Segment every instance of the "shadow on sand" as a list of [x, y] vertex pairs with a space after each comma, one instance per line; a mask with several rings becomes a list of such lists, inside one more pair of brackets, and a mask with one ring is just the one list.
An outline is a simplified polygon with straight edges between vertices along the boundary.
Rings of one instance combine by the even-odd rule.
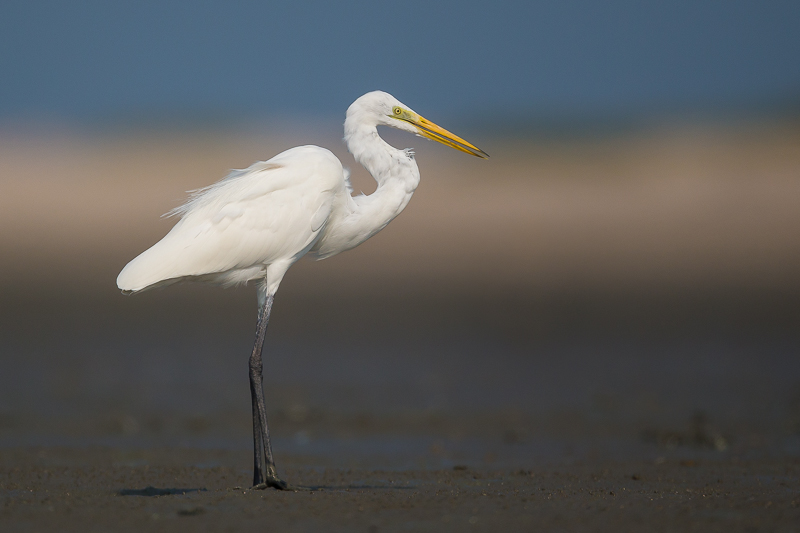
[[[207, 488], [157, 488], [150, 485], [143, 489], [121, 489], [117, 494], [121, 496], [137, 496], [152, 497], [176, 495], [184, 495], [190, 493], [206, 492]], [[364, 484], [362, 485], [352, 484], [350, 485], [320, 485], [298, 486], [295, 488], [299, 491], [331, 491], [368, 490], [411, 490], [417, 488], [413, 486], [370, 485]]]
[[208, 490], [204, 488], [158, 488], [151, 486], [149, 486], [143, 489], [122, 489], [117, 493], [121, 496], [144, 496], [148, 497], [174, 495], [183, 495], [194, 492], [204, 492]]

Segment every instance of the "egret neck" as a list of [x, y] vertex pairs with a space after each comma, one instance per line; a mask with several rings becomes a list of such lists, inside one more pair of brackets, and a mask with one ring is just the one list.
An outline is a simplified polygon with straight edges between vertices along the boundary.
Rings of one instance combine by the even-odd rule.
[[345, 143], [357, 162], [365, 167], [378, 184], [373, 194], [348, 197], [343, 210], [335, 209], [315, 249], [317, 256], [324, 258], [357, 246], [378, 232], [402, 212], [410, 200], [420, 181], [420, 173], [412, 151], [396, 149], [387, 143], [378, 135], [376, 123], [357, 110], [348, 114], [345, 123]]

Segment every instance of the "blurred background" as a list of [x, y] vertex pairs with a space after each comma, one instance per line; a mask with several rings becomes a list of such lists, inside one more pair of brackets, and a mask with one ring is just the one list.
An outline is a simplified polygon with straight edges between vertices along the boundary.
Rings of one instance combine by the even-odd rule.
[[386, 90], [417, 111], [486, 150], [493, 157], [484, 162], [400, 132], [382, 132], [392, 145], [415, 148], [423, 181], [405, 212], [381, 233], [353, 251], [318, 263], [305, 258], [288, 273], [278, 295], [265, 351], [267, 399], [278, 456], [306, 464], [432, 465], [485, 462], [523, 466], [574, 458], [717, 454], [800, 454], [800, 5], [796, 2], [421, 2], [2, 2], [0, 18], [0, 444], [228, 447], [247, 451], [251, 443], [246, 365], [255, 325], [255, 290], [183, 285], [126, 298], [114, 286], [120, 268], [166, 233], [175, 221], [160, 217], [193, 190], [298, 144], [329, 147], [352, 171], [356, 191], [373, 192], [375, 183], [350, 157], [341, 141], [344, 112], [353, 99], [370, 90]]

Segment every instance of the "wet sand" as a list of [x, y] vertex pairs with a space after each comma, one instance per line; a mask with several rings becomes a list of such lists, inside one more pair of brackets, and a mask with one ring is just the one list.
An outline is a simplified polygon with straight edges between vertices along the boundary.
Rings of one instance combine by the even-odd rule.
[[171, 226], [157, 216], [179, 202], [183, 190], [210, 183], [228, 166], [246, 166], [267, 141], [181, 138], [169, 145], [153, 139], [69, 140], [4, 143], [0, 245], [0, 531], [210, 530], [363, 531], [585, 531], [795, 531], [800, 515], [800, 268], [799, 130], [785, 124], [738, 131], [663, 131], [640, 137], [573, 142], [517, 142], [498, 158], [489, 186], [473, 165], [420, 150], [423, 184], [405, 214], [363, 247], [323, 263], [301, 262], [289, 273], [278, 296], [265, 350], [266, 398], [278, 469], [288, 480], [316, 490], [294, 493], [248, 491], [252, 460], [246, 363], [255, 323], [253, 287], [225, 290], [181, 285], [132, 297], [118, 295], [112, 282], [121, 265]]
[[800, 465], [771, 460], [751, 462], [717, 460], [647, 463], [639, 461], [577, 463], [526, 470], [489, 468], [411, 469], [396, 470], [290, 467], [285, 470], [295, 481], [315, 488], [308, 492], [253, 491], [235, 485], [240, 476], [237, 464], [246, 459], [245, 453], [186, 450], [118, 450], [105, 449], [42, 449], [2, 451], [4, 502], [2, 517], [5, 531], [49, 530], [64, 531], [164, 531], [187, 530], [218, 531], [272, 530], [293, 531], [611, 531], [644, 529], [658, 531], [793, 531], [800, 519]]

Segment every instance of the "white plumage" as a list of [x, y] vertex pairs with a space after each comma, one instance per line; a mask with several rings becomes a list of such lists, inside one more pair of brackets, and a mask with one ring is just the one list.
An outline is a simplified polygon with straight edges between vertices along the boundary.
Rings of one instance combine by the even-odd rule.
[[236, 170], [217, 183], [195, 192], [185, 204], [169, 213], [181, 218], [165, 237], [127, 264], [117, 278], [117, 286], [125, 292], [136, 292], [185, 280], [209, 282], [226, 286], [258, 280], [259, 316], [255, 346], [250, 358], [250, 374], [254, 424], [254, 487], [290, 488], [277, 476], [270, 446], [264, 405], [261, 372], [261, 351], [274, 295], [287, 269], [307, 252], [325, 258], [355, 247], [382, 229], [405, 208], [419, 183], [419, 171], [412, 151], [395, 149], [382, 140], [377, 133], [377, 125], [393, 127], [432, 139], [475, 156], [486, 158], [485, 152], [420, 116], [385, 92], [375, 91], [360, 97], [348, 109], [345, 124], [345, 140], [351, 153], [374, 177], [378, 185], [374, 194], [352, 196], [347, 172], [331, 151], [315, 146], [303, 146], [290, 149], [264, 162], [258, 162], [243, 170]]
[[264, 278], [267, 266], [277, 262], [294, 262], [307, 252], [319, 238], [328, 221], [335, 198], [347, 195], [341, 162], [329, 151], [316, 146], [304, 146], [288, 150], [265, 162], [258, 162], [245, 170], [232, 172], [227, 178], [198, 192], [183, 206], [173, 211], [180, 219], [173, 229], [159, 242], [129, 263], [119, 275], [117, 281], [119, 288], [134, 292], [157, 285], [192, 279], [215, 283], [226, 286]]

